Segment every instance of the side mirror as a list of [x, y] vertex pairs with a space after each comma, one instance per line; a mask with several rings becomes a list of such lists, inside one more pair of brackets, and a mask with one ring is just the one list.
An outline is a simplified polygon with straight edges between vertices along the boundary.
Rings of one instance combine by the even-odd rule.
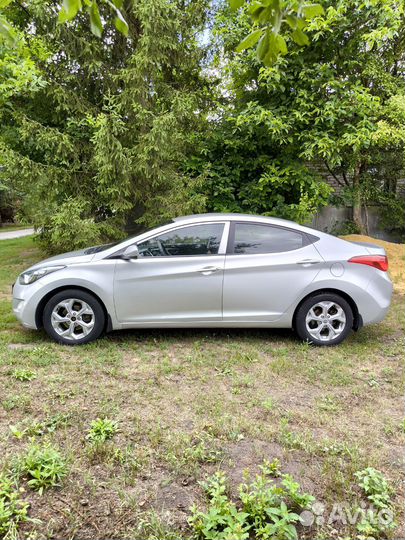
[[138, 246], [134, 244], [127, 247], [123, 253], [122, 252], [121, 258], [125, 260], [137, 259], [139, 257], [139, 253]]

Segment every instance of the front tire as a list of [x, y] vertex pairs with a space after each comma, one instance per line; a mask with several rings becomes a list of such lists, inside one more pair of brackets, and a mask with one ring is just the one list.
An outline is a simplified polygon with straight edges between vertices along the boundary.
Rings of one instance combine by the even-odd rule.
[[330, 293], [319, 293], [306, 299], [298, 309], [295, 319], [295, 328], [300, 338], [305, 341], [320, 346], [332, 346], [337, 345], [343, 341], [349, 334], [353, 326], [353, 312], [348, 302], [338, 294]]
[[45, 306], [43, 314], [43, 324], [46, 331], [50, 337], [59, 343], [67, 345], [79, 345], [91, 342], [99, 337], [103, 332], [106, 320], [103, 308], [98, 300], [93, 296], [87, 292], [76, 289], [67, 289], [56, 294], [49, 300]]

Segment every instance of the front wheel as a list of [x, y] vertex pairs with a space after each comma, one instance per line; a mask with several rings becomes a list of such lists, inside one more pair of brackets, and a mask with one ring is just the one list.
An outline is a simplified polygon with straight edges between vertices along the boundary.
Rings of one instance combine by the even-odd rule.
[[320, 293], [306, 299], [297, 311], [295, 321], [295, 328], [300, 338], [307, 342], [322, 346], [332, 346], [341, 343], [349, 334], [353, 326], [353, 313], [351, 308], [347, 301], [337, 294], [327, 293]]
[[43, 316], [43, 324], [45, 329], [49, 336], [59, 343], [67, 345], [76, 345], [88, 343], [98, 338], [103, 332], [105, 325], [105, 316], [104, 311], [99, 301], [89, 293], [76, 289], [70, 289], [55, 294], [47, 303], [44, 309]]

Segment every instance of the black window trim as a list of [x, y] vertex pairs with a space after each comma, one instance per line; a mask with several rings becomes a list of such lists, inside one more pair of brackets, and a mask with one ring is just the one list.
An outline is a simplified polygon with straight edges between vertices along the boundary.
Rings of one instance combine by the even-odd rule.
[[281, 225], [276, 224], [259, 222], [255, 221], [231, 221], [230, 226], [227, 246], [226, 251], [226, 255], [246, 256], [257, 255], [266, 255], [280, 253], [287, 253], [293, 251], [297, 249], [280, 252], [258, 253], [254, 254], [250, 253], [235, 253], [234, 251], [235, 231], [236, 225], [240, 224], [257, 225], [281, 229], [297, 233], [302, 235], [303, 239], [303, 244], [299, 249], [305, 247], [318, 241], [320, 238], [314, 235], [289, 227]]

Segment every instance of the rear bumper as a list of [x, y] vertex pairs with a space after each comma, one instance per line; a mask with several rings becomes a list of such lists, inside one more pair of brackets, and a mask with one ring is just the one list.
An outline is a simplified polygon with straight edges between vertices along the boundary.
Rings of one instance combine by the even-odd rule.
[[376, 271], [375, 273], [375, 277], [370, 281], [362, 298], [358, 305], [359, 312], [362, 317], [364, 325], [372, 324], [380, 322], [385, 318], [388, 312], [391, 302], [393, 290], [393, 285], [386, 272]]

